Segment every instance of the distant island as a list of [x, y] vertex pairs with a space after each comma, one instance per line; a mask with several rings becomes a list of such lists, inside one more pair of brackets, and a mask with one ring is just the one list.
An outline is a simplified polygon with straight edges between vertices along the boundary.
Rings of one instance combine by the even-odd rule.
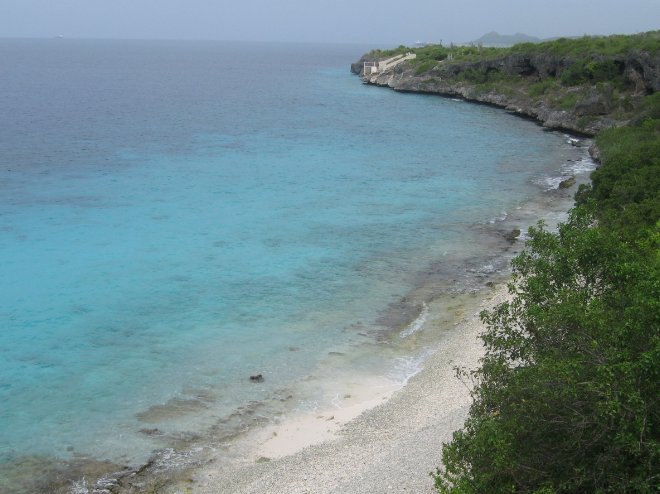
[[473, 44], [486, 46], [489, 47], [508, 47], [516, 44], [529, 42], [534, 43], [540, 42], [543, 40], [537, 37], [528, 35], [523, 33], [518, 33], [511, 35], [503, 35], [496, 32], [492, 31], [473, 41]]

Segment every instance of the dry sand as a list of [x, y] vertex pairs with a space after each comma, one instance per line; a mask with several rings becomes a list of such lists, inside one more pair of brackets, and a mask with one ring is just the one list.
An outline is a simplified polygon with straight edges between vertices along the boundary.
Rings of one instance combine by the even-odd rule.
[[435, 493], [431, 474], [440, 463], [442, 443], [451, 439], [452, 432], [462, 426], [471, 403], [468, 386], [456, 377], [455, 366], [475, 368], [483, 352], [482, 342], [478, 337], [483, 328], [476, 312], [501, 302], [507, 298], [506, 288], [502, 286], [491, 293], [471, 315], [447, 332], [437, 352], [427, 359], [422, 370], [401, 389], [382, 389], [365, 382], [366, 397], [350, 405], [295, 417], [261, 431], [252, 437], [249, 449], [236, 461], [219, 460], [197, 472], [190, 489], [195, 493], [278, 493], [336, 493], [349, 494], [394, 492]]

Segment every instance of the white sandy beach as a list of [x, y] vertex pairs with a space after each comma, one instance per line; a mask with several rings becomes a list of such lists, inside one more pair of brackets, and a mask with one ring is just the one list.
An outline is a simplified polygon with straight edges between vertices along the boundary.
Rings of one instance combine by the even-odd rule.
[[450, 440], [453, 431], [461, 427], [467, 415], [470, 403], [469, 388], [455, 376], [455, 366], [475, 368], [484, 350], [478, 335], [484, 329], [476, 313], [482, 308], [490, 307], [506, 299], [506, 288], [502, 286], [491, 292], [475, 311], [457, 324], [443, 339], [440, 349], [427, 360], [422, 371], [415, 375], [401, 390], [377, 389], [362, 395], [368, 397], [349, 406], [299, 416], [270, 427], [253, 438], [249, 452], [240, 459], [233, 462], [214, 462], [197, 473], [191, 486], [193, 493], [349, 493], [353, 494], [394, 492], [435, 493], [431, 473], [440, 463], [442, 442]]

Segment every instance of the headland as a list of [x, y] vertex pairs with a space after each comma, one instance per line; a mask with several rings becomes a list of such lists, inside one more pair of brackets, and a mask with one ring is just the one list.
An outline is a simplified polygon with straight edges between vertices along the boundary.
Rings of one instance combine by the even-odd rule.
[[[588, 37], [536, 43], [522, 43], [509, 48], [491, 48], [479, 46], [453, 46], [432, 45], [420, 48], [401, 47], [393, 50], [373, 50], [351, 66], [352, 72], [361, 76], [365, 83], [387, 87], [400, 91], [434, 94], [497, 106], [516, 114], [538, 120], [544, 127], [584, 135], [593, 136], [603, 129], [625, 125], [635, 118], [638, 106], [646, 95], [660, 90], [660, 55], [656, 48], [660, 32], [656, 31], [632, 36]], [[365, 63], [374, 62], [403, 53], [414, 53], [416, 57], [385, 70], [365, 75], [364, 70]]]

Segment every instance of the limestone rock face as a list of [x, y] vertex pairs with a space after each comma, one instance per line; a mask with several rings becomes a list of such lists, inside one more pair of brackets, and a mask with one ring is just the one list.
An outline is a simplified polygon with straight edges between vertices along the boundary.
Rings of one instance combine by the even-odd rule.
[[375, 61], [371, 59], [366, 55], [363, 55], [358, 61], [351, 64], [351, 72], [360, 76], [364, 76], [364, 62], [369, 61]]
[[646, 92], [655, 92], [660, 90], [660, 54], [652, 55], [646, 52], [639, 52], [634, 52], [624, 59], [624, 74], [630, 81], [642, 84]]
[[576, 103], [574, 112], [577, 116], [596, 115], [605, 115], [612, 111], [612, 88], [605, 92], [592, 90], [589, 95]]
[[385, 58], [380, 58], [371, 56], [368, 54], [364, 54], [358, 61], [351, 64], [351, 72], [358, 75], [362, 77], [364, 74], [364, 62], [377, 62]]

